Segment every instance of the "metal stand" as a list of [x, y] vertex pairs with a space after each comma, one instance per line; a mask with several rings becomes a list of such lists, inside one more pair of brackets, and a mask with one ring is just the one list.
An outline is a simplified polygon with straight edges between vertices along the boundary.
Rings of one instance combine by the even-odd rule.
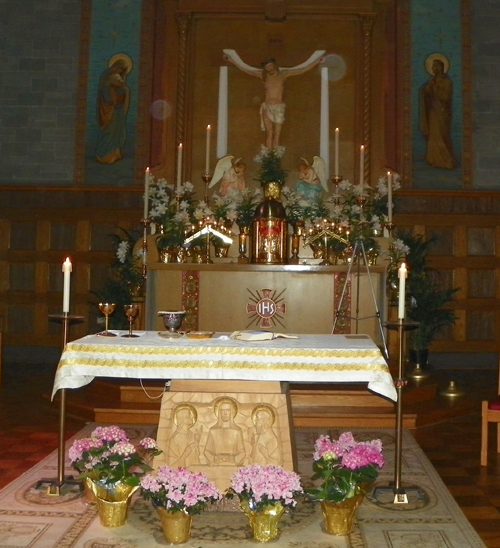
[[[368, 261], [363, 240], [355, 242], [353, 252], [347, 273], [344, 285], [338, 305], [332, 330], [332, 334], [334, 333], [339, 317], [346, 317], [340, 313], [342, 306], [353, 265], [356, 261], [357, 265], [356, 296], [356, 313], [355, 317], [349, 317], [349, 319], [355, 319], [355, 333], [357, 334], [360, 320], [376, 317], [378, 321], [383, 347], [386, 359], [388, 359], [388, 352], [385, 334], [383, 329], [380, 312], [375, 294], [372, 280]], [[369, 282], [376, 313], [372, 316], [360, 318], [359, 313], [360, 281], [360, 276], [361, 260], [360, 254], [363, 258], [364, 264]]]
[[[45, 479], [40, 479], [34, 488], [38, 489], [47, 484], [47, 496], [62, 496], [63, 487], [68, 486], [68, 491], [75, 486], [78, 486], [80, 490], [84, 490], [82, 482], [74, 479], [73, 476], [65, 476], [65, 427], [66, 405], [66, 389], [60, 389], [59, 422], [58, 457], [58, 471], [57, 478]], [[49, 315], [49, 319], [53, 321], [61, 322], [63, 327], [63, 351], [68, 341], [69, 327], [71, 323], [77, 323], [84, 320], [83, 316], [69, 315], [67, 312], [62, 314]]]
[[405, 377], [404, 365], [405, 331], [417, 328], [419, 324], [415, 322], [405, 322], [401, 318], [396, 322], [391, 322], [386, 324], [387, 328], [397, 329], [399, 337], [398, 376], [395, 382], [395, 386], [397, 391], [396, 422], [395, 459], [394, 482], [387, 487], [377, 487], [374, 491], [374, 496], [377, 497], [377, 493], [384, 492], [390, 489], [394, 494], [394, 504], [408, 504], [408, 491], [416, 491], [421, 497], [422, 489], [416, 486], [407, 487], [403, 488], [401, 480], [402, 448], [402, 431], [403, 427], [402, 396], [403, 388], [407, 385], [407, 381]]

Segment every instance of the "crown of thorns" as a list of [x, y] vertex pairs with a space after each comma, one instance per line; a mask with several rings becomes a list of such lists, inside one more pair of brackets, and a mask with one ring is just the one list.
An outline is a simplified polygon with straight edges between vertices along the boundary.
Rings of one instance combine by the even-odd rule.
[[277, 62], [275, 58], [269, 58], [265, 60], [261, 63], [262, 68], [269, 64], [277, 64]]

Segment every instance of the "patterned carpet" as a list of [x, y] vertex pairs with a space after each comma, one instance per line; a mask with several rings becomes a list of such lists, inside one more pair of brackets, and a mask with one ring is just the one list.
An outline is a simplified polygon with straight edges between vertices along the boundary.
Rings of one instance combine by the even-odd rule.
[[[389, 486], [394, 476], [394, 431], [390, 429], [352, 429], [357, 440], [381, 438], [387, 462], [373, 491], [358, 510], [358, 522], [355, 531], [347, 537], [332, 536], [323, 532], [319, 504], [301, 502], [295, 512], [285, 515], [281, 522], [282, 533], [278, 541], [271, 543], [278, 548], [481, 548], [485, 546], [468, 522], [439, 477], [408, 431], [403, 432], [402, 480], [408, 496], [408, 504], [393, 505], [393, 493]], [[132, 504], [127, 525], [117, 529], [106, 529], [100, 525], [95, 508], [85, 502], [79, 491], [75, 489], [60, 497], [47, 497], [46, 488], [34, 489], [39, 479], [57, 477], [57, 452], [45, 459], [0, 492], [0, 548], [148, 548], [165, 545], [157, 516], [151, 505], [136, 495]], [[194, 518], [192, 536], [185, 548], [254, 548], [244, 515], [238, 512], [206, 512]], [[296, 431], [296, 445], [300, 471], [306, 486], [311, 472], [311, 455], [315, 439], [322, 433], [338, 437], [340, 430], [300, 429]], [[153, 427], [126, 427], [132, 440], [155, 434]], [[96, 425], [88, 425], [77, 437], [87, 435]], [[72, 473], [68, 464], [65, 472]]]

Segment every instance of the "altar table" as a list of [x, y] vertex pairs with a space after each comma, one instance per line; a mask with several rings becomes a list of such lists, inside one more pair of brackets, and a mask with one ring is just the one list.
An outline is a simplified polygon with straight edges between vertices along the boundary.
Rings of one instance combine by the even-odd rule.
[[59, 389], [76, 388], [87, 385], [96, 377], [138, 378], [143, 379], [186, 379], [207, 380], [286, 381], [302, 383], [368, 383], [369, 389], [392, 400], [397, 401], [397, 395], [388, 366], [380, 350], [368, 335], [298, 335], [297, 339], [278, 338], [266, 341], [250, 342], [229, 339], [228, 334], [216, 333], [213, 338], [200, 340], [189, 339], [185, 336], [175, 339], [163, 339], [156, 331], [141, 332], [139, 338], [105, 337], [90, 335], [68, 343], [63, 351], [55, 377], [52, 397]]

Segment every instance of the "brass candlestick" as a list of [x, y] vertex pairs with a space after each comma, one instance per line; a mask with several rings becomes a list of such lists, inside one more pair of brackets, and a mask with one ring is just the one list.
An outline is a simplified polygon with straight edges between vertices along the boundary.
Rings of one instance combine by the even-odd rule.
[[209, 201], [208, 190], [209, 189], [209, 185], [212, 179], [212, 174], [208, 173], [204, 173], [202, 176], [202, 180], [204, 181], [205, 187], [205, 193], [204, 200], [207, 205], [208, 205]]
[[385, 326], [389, 329], [396, 329], [398, 333], [398, 377], [394, 382], [397, 393], [396, 416], [396, 434], [395, 445], [394, 482], [387, 487], [379, 487], [375, 488], [374, 493], [375, 497], [389, 490], [393, 491], [394, 498], [393, 504], [408, 504], [408, 492], [416, 492], [418, 497], [422, 497], [422, 488], [415, 486], [403, 487], [401, 478], [402, 458], [402, 441], [403, 419], [403, 411], [402, 404], [403, 390], [407, 383], [405, 376], [405, 332], [418, 328], [419, 322], [407, 322], [400, 318], [397, 322], [388, 322]]
[[342, 182], [343, 178], [341, 175], [336, 175], [331, 177], [332, 182], [335, 186], [335, 193], [333, 197], [333, 202], [335, 206], [336, 206], [340, 205], [340, 201], [341, 197], [339, 193], [339, 184]]
[[[41, 479], [36, 484], [35, 489], [39, 489], [43, 485], [48, 484], [47, 491], [47, 496], [60, 496], [64, 494], [62, 491], [64, 486], [69, 486], [69, 491], [73, 486], [78, 486], [80, 490], [84, 490], [82, 482], [73, 478], [73, 476], [65, 476], [65, 430], [66, 408], [66, 389], [62, 388], [60, 391], [59, 417], [58, 456], [58, 471], [56, 479]], [[64, 349], [68, 341], [69, 333], [69, 328], [71, 323], [79, 323], [84, 320], [84, 316], [70, 315], [66, 312], [59, 314], [52, 314], [48, 316], [50, 321], [62, 323], [63, 329], [62, 348]]]

